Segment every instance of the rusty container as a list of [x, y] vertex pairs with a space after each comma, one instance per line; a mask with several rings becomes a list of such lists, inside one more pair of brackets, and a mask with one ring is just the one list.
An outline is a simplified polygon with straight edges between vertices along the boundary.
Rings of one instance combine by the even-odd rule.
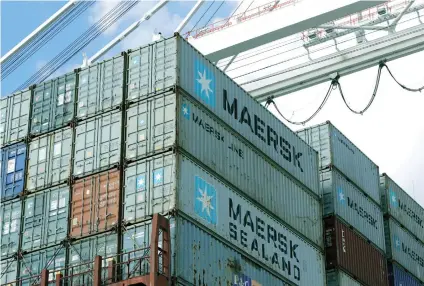
[[373, 286], [384, 286], [388, 285], [387, 272], [387, 264], [384, 255], [376, 248], [372, 246], [369, 242], [362, 238], [352, 230], [346, 226], [333, 216], [324, 219], [325, 228], [324, 232], [325, 238], [326, 264], [327, 270], [336, 269], [341, 269], [349, 273], [364, 285]]
[[118, 224], [119, 204], [119, 198], [120, 176], [119, 170], [111, 170], [94, 175], [75, 181], [72, 187], [72, 197], [70, 223], [70, 236], [75, 238], [109, 230]]

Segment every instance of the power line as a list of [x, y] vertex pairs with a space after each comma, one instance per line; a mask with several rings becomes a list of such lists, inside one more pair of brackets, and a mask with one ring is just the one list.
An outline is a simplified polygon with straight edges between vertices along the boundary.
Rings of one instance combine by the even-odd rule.
[[216, 14], [220, 9], [224, 3], [226, 1], [224, 0], [223, 0], [220, 5], [215, 11], [214, 13], [207, 22], [204, 26], [205, 27], [206, 27]]
[[214, 3], [216, 1], [214, 0], [212, 2], [206, 10], [199, 19], [193, 27], [188, 33], [189, 35], [192, 32], [203, 18], [205, 15], [209, 10]]

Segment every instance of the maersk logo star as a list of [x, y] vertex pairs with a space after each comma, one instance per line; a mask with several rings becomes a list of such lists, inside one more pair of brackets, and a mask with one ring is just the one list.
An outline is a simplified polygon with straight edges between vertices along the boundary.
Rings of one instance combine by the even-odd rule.
[[145, 175], [141, 175], [137, 177], [136, 182], [136, 188], [138, 191], [146, 189], [145, 188]]
[[182, 111], [183, 115], [186, 119], [190, 119], [190, 106], [188, 104], [184, 103], [182, 105]]
[[338, 199], [340, 203], [340, 204], [344, 205], [346, 201], [345, 196], [342, 189], [340, 188], [338, 188]]
[[401, 243], [399, 239], [395, 234], [393, 238], [395, 244], [395, 248], [399, 250], [401, 249]]
[[154, 184], [155, 186], [163, 183], [163, 168], [161, 168], [153, 172], [153, 176]]
[[207, 183], [201, 178], [197, 176], [195, 178], [195, 195], [194, 199], [195, 199], [194, 205], [195, 213], [200, 217], [208, 222], [212, 224], [216, 224], [217, 217], [216, 202], [216, 193], [215, 188], [211, 185]]
[[397, 203], [397, 198], [395, 193], [394, 191], [390, 191], [390, 202], [393, 207], [397, 207], [396, 201]]
[[215, 106], [215, 81], [213, 72], [206, 67], [201, 61], [195, 60], [194, 68], [195, 76], [195, 87], [194, 87], [196, 95], [200, 98], [202, 102], [214, 108]]

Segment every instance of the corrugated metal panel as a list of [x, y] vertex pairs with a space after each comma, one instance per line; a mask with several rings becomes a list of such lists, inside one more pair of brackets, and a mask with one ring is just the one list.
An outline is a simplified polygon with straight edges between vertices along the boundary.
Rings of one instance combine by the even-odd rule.
[[327, 270], [341, 268], [367, 285], [378, 286], [386, 286], [388, 282], [387, 279], [387, 267], [384, 255], [375, 248], [360, 237], [334, 217], [324, 218], [325, 226], [326, 258]]
[[[235, 285], [256, 286], [275, 285], [288, 286], [288, 284], [270, 273], [233, 249], [215, 238], [190, 222], [181, 218], [171, 218], [171, 251], [174, 258], [171, 264], [172, 274], [179, 283], [185, 285]], [[123, 235], [123, 241], [124, 245], [123, 252], [140, 249], [149, 245], [151, 236], [151, 220], [129, 228]], [[149, 271], [149, 265], [146, 263], [138, 267], [136, 274], [143, 274]], [[177, 219], [177, 226], [175, 229], [176, 221]]]
[[15, 200], [13, 201], [9, 201], [1, 204], [0, 211], [0, 220], [1, 234], [0, 238], [1, 248], [1, 258], [3, 259], [11, 256], [18, 251], [19, 241], [20, 237], [21, 209], [21, 200]]
[[14, 94], [0, 100], [0, 146], [7, 144], [13, 143], [20, 140], [24, 139], [28, 134], [29, 113], [31, 92], [30, 90], [25, 90]]
[[313, 195], [287, 175], [281, 172], [263, 157], [257, 154], [253, 149], [246, 145], [232, 133], [221, 125], [187, 98], [183, 97], [180, 104], [179, 129], [179, 145], [194, 157], [242, 191], [253, 200], [257, 202], [319, 246], [323, 247], [322, 225], [321, 227], [322, 208], [319, 201]]
[[346, 176], [358, 186], [361, 190], [367, 194], [376, 202], [380, 205], [380, 199], [378, 183], [379, 171], [379, 167], [374, 163], [359, 149], [347, 138], [329, 122], [301, 130], [296, 133], [319, 153], [319, 159], [320, 169], [324, 169], [328, 167], [333, 166], [340, 170]]
[[0, 265], [0, 271], [1, 275], [0, 280], [0, 284], [6, 284], [16, 280], [17, 278], [17, 265], [18, 265], [17, 261], [13, 258], [9, 259], [1, 259]]
[[[71, 268], [73, 275], [88, 271], [92, 271], [92, 264], [89, 263], [82, 266], [85, 262], [94, 262], [95, 256], [99, 255], [103, 258], [102, 266], [106, 266], [107, 258], [117, 254], [117, 234], [110, 232], [73, 242], [69, 251], [69, 265], [75, 265]], [[81, 275], [72, 281], [77, 285], [92, 285], [92, 275]], [[102, 271], [102, 281], [107, 277], [107, 270], [105, 267]]]
[[19, 241], [19, 233], [21, 225], [21, 200], [15, 200], [13, 201], [9, 201], [1, 204], [0, 211], [0, 218], [1, 234], [0, 238], [1, 248], [1, 259], [11, 256], [18, 251]]
[[[303, 285], [324, 284], [324, 256], [319, 250], [308, 243], [300, 236], [296, 234], [249, 201], [239, 195], [231, 188], [189, 160], [182, 158], [179, 163], [180, 171], [178, 202], [180, 209], [194, 219], [230, 242], [234, 247], [247, 253], [295, 284]], [[291, 214], [296, 218], [301, 216], [303, 210], [297, 210]], [[318, 226], [322, 229], [321, 221], [319, 220]], [[307, 208], [306, 204], [303, 208]]]
[[390, 219], [385, 221], [387, 254], [389, 258], [390, 258], [398, 263], [410, 272], [419, 279], [424, 282], [424, 244], [415, 239], [412, 235], [395, 222], [391, 217]]
[[149, 99], [131, 107], [126, 112], [127, 121], [126, 136], [126, 158], [134, 160], [155, 152], [161, 151], [172, 146], [175, 142], [176, 134], [176, 95], [172, 91]]
[[68, 180], [71, 173], [71, 160], [73, 132], [72, 128], [65, 128], [56, 131], [45, 136], [34, 138], [30, 144], [29, 151], [28, 169], [26, 189], [30, 191], [37, 189], [41, 189], [48, 186], [66, 182]]
[[0, 187], [0, 193], [2, 201], [14, 198], [24, 190], [24, 178], [26, 162], [26, 144], [22, 143], [18, 143], [1, 149], [0, 166], [0, 176], [1, 180]]
[[355, 280], [347, 274], [342, 271], [338, 270], [334, 270], [336, 271], [328, 271], [326, 275], [327, 286], [362, 286], [359, 282]]
[[74, 109], [76, 74], [74, 73], [69, 73], [52, 80], [38, 84], [35, 89], [32, 102], [31, 129], [31, 134], [34, 135], [47, 132], [59, 128], [63, 127], [70, 123], [74, 116]]
[[411, 232], [420, 240], [424, 243], [424, 208], [421, 206], [414, 200], [389, 177], [384, 173], [380, 178], [381, 191], [383, 210], [387, 213], [394, 217], [397, 221]]
[[166, 213], [175, 207], [175, 174], [176, 170], [175, 161], [175, 155], [170, 152], [162, 155], [158, 155], [139, 161], [128, 166], [125, 170], [125, 179], [123, 212], [125, 221], [132, 222], [139, 221], [155, 213]]
[[421, 286], [424, 285], [418, 281], [415, 277], [408, 273], [395, 263], [389, 263], [389, 285], [392, 286]]
[[73, 175], [80, 176], [100, 170], [106, 169], [119, 164], [121, 148], [121, 115], [118, 111], [114, 113], [108, 113], [79, 123], [76, 129], [75, 142], [74, 165]]
[[357, 188], [352, 184], [339, 172], [335, 169], [320, 172], [320, 181], [323, 192], [324, 206], [324, 215], [336, 215], [343, 219], [349, 226], [352, 226], [360, 233], [382, 250], [385, 251], [385, 242], [383, 218], [383, 214], [379, 206], [366, 196]]
[[[24, 254], [20, 262], [20, 278], [30, 277], [35, 275], [39, 275], [44, 268], [49, 269], [49, 279], [53, 279], [55, 274], [54, 270], [64, 269], [65, 265], [65, 248], [62, 246], [55, 246], [38, 251]], [[19, 285], [34, 285], [35, 281], [31, 281], [28, 279], [24, 283]]]
[[24, 203], [23, 229], [22, 232], [22, 250], [31, 251], [41, 247], [41, 248], [58, 244], [67, 237], [68, 218], [69, 198], [69, 187], [65, 185], [60, 186], [48, 189], [32, 194], [25, 198]]
[[[318, 179], [317, 175], [318, 163], [317, 153], [280, 121], [236, 84], [213, 64], [208, 61], [182, 38], [174, 37], [163, 41], [156, 42], [148, 47], [143, 47], [129, 53], [128, 95], [130, 100], [144, 98], [149, 93], [166, 90], [177, 84], [201, 102], [207, 108], [227, 124], [248, 140], [254, 145], [314, 192], [318, 192]], [[205, 81], [200, 80], [205, 77]], [[178, 77], [176, 72], [178, 68]]]
[[123, 90], [124, 60], [124, 56], [118, 56], [90, 66], [82, 69], [78, 73], [79, 79], [78, 88], [77, 117], [82, 118], [89, 117], [111, 109], [120, 105], [123, 97]]
[[71, 223], [70, 234], [73, 237], [80, 237], [99, 232], [108, 230], [117, 225], [118, 221], [119, 207], [120, 174], [118, 169], [114, 171], [109, 171], [98, 174], [75, 181], [72, 187], [72, 196], [70, 222]]

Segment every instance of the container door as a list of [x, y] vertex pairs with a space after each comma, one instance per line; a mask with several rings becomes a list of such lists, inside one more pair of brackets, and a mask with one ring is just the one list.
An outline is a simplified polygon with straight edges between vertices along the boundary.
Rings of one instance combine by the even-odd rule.
[[96, 200], [95, 227], [96, 231], [100, 231], [108, 229], [118, 224], [119, 206], [119, 202], [120, 178], [118, 170], [117, 172], [109, 172], [105, 174], [100, 175], [99, 180], [98, 193], [96, 193]]
[[72, 189], [72, 198], [71, 221], [71, 226], [70, 235], [73, 237], [78, 237], [89, 234], [94, 231], [91, 227], [91, 223], [94, 218], [94, 209], [93, 196], [95, 196], [96, 181], [96, 177], [88, 177], [90, 178], [83, 179], [75, 183]]
[[48, 82], [42, 84], [35, 89], [33, 97], [32, 110], [31, 130], [31, 134], [37, 134], [47, 132], [49, 129], [51, 114], [51, 105], [53, 86], [53, 82]]
[[120, 57], [114, 58], [108, 61], [104, 62], [102, 69], [102, 85], [101, 96], [102, 100], [101, 102], [103, 110], [107, 110], [122, 103], [123, 89], [123, 84], [124, 64], [124, 57], [122, 56]]
[[131, 107], [127, 111], [126, 142], [126, 159], [135, 159], [144, 156], [149, 152], [148, 147], [149, 138], [150, 130], [149, 128], [150, 124], [150, 118], [148, 110], [148, 103], [149, 102], [145, 101]]
[[1, 146], [5, 145], [8, 140], [7, 137], [6, 130], [8, 130], [7, 124], [8, 118], [8, 106], [10, 99], [9, 97], [5, 97], [0, 100], [0, 146]]
[[151, 93], [160, 91], [172, 86], [176, 84], [177, 80], [176, 76], [177, 66], [177, 38], [174, 37], [169, 39], [162, 41], [154, 43], [151, 48], [152, 48], [152, 86]]
[[110, 114], [101, 118], [99, 129], [102, 131], [100, 135], [101, 140], [99, 156], [100, 160], [100, 168], [102, 169], [115, 164], [119, 163], [120, 154], [121, 136], [121, 113], [116, 113], [114, 114]]
[[57, 79], [56, 88], [55, 88], [57, 93], [56, 100], [56, 105], [53, 109], [53, 113], [54, 123], [53, 129], [61, 128], [71, 121], [73, 119], [74, 103], [75, 83], [76, 79], [75, 74], [69, 74], [61, 77]]
[[71, 129], [64, 129], [54, 134], [50, 152], [51, 156], [51, 160], [50, 162], [51, 166], [50, 175], [50, 183], [55, 184], [66, 181], [70, 175], [71, 154], [72, 148], [72, 137], [73, 133]]
[[3, 161], [1, 165], [2, 169], [2, 193], [1, 191], [2, 200], [10, 199], [16, 196], [23, 191], [24, 178], [24, 174], [26, 161], [26, 148], [25, 144], [16, 144], [2, 150], [2, 157]]
[[21, 215], [21, 201], [13, 201], [2, 205], [0, 209], [1, 215], [0, 217], [1, 235], [0, 239], [1, 243], [1, 257], [4, 258], [10, 257], [18, 251], [19, 238]]
[[156, 152], [164, 149], [173, 145], [175, 141], [176, 117], [176, 95], [173, 93], [164, 95], [156, 98], [151, 103], [152, 107], [151, 109], [154, 113], [152, 117], [154, 120], [152, 123], [153, 136], [152, 141], [153, 146], [151, 148]]
[[17, 261], [13, 259], [2, 259], [1, 263], [0, 264], [1, 275], [0, 284], [7, 284], [17, 279]]
[[129, 54], [128, 77], [128, 93], [127, 97], [129, 101], [136, 101], [140, 100], [145, 97], [150, 93], [151, 81], [151, 66], [150, 47], [146, 46], [134, 51]]
[[27, 91], [22, 93], [14, 94], [11, 102], [12, 106], [10, 107], [12, 111], [10, 115], [10, 126], [9, 124], [10, 132], [8, 138], [9, 142], [13, 142], [22, 139], [28, 135], [29, 110], [29, 105], [30, 101], [31, 91]]
[[74, 164], [74, 175], [78, 176], [84, 173], [92, 172], [94, 169], [95, 163], [94, 146], [96, 141], [96, 137], [95, 126], [96, 121], [91, 120], [77, 126], [76, 129], [75, 147]]
[[47, 244], [50, 245], [58, 244], [65, 239], [67, 234], [68, 218], [69, 192], [69, 186], [63, 186], [48, 193], [46, 198], [47, 202], [47, 212], [46, 216], [47, 222], [47, 232], [46, 230], [47, 238]]
[[27, 197], [24, 204], [24, 221], [22, 243], [22, 249], [28, 251], [38, 248], [43, 244], [43, 239], [45, 236], [45, 231], [44, 227], [45, 223], [45, 219], [44, 215], [45, 211], [45, 205], [44, 192], [35, 194], [34, 196]]
[[50, 148], [49, 149], [50, 142], [50, 136], [43, 136], [45, 137], [40, 137], [33, 140], [30, 145], [29, 159], [27, 190], [33, 190], [42, 188], [47, 185], [48, 179], [48, 172], [49, 154]]
[[77, 117], [79, 118], [83, 118], [87, 116], [94, 115], [96, 112], [99, 99], [98, 98], [98, 83], [100, 79], [100, 73], [99, 69], [97, 65], [91, 66], [83, 70], [79, 74], [78, 100]]

